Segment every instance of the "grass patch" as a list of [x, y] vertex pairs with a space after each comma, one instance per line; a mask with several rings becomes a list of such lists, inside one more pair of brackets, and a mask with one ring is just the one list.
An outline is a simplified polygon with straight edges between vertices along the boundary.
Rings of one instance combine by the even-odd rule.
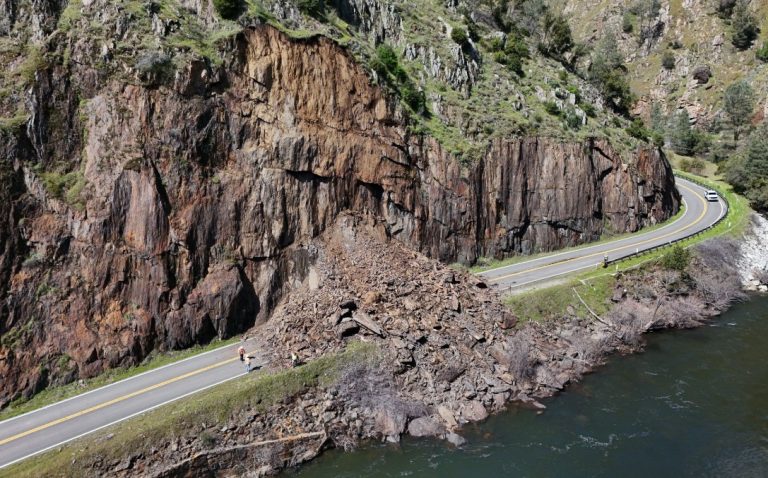
[[29, 117], [26, 113], [20, 113], [10, 117], [0, 117], [0, 132], [2, 131], [13, 132], [18, 130], [28, 121]]
[[139, 365], [134, 367], [113, 369], [109, 370], [98, 376], [87, 380], [82, 385], [76, 382], [56, 387], [50, 387], [35, 395], [28, 400], [19, 399], [13, 402], [6, 408], [0, 412], [0, 420], [5, 420], [21, 414], [26, 413], [51, 404], [142, 373], [154, 369], [221, 347], [235, 343], [240, 340], [240, 337], [234, 337], [226, 340], [216, 340], [204, 346], [197, 346], [180, 351], [174, 351], [155, 354], [149, 356]]
[[82, 211], [85, 207], [85, 201], [82, 194], [87, 182], [81, 171], [73, 171], [66, 173], [62, 173], [55, 171], [40, 172], [40, 178], [45, 188], [51, 196], [63, 200], [77, 209]]
[[519, 317], [521, 323], [528, 321], [537, 321], [556, 320], [562, 318], [569, 306], [573, 308], [575, 313], [586, 318], [590, 313], [577, 297], [575, 290], [592, 310], [599, 315], [607, 313], [611, 306], [610, 299], [615, 281], [613, 275], [603, 274], [595, 277], [573, 279], [564, 284], [528, 291], [508, 296], [504, 299], [504, 303]]
[[[345, 351], [315, 360], [301, 367], [268, 374], [254, 374], [216, 386], [208, 390], [118, 424], [97, 433], [63, 446], [60, 450], [50, 451], [0, 471], [0, 477], [78, 476], [82, 474], [83, 467], [98, 460], [107, 463], [123, 458], [128, 453], [148, 452], [149, 448], [171, 438], [191, 434], [191, 438], [207, 439], [196, 432], [202, 423], [215, 428], [233, 415], [245, 410], [263, 412], [276, 403], [312, 387], [331, 385], [347, 365], [364, 361], [373, 361], [377, 354], [375, 345], [356, 342], [349, 345]], [[108, 434], [113, 436], [109, 439], [103, 438]]]

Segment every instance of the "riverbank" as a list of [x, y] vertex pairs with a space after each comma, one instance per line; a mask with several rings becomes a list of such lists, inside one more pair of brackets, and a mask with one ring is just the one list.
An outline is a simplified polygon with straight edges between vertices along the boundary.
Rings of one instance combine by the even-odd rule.
[[[270, 322], [256, 330], [266, 350], [274, 352], [273, 362], [280, 369], [291, 350], [309, 365], [284, 372], [291, 386], [271, 387], [268, 401], [236, 394], [222, 414], [222, 392], [212, 401], [204, 393], [175, 407], [184, 411], [187, 402], [201, 401], [207, 404], [169, 426], [145, 416], [138, 433], [126, 434], [125, 430], [138, 429], [130, 421], [54, 452], [64, 459], [42, 459], [8, 470], [20, 476], [32, 476], [75, 468], [88, 474], [181, 476], [193, 466], [194, 473], [219, 472], [268, 474], [310, 459], [328, 447], [351, 449], [368, 439], [396, 442], [404, 435], [441, 437], [456, 445], [463, 445], [462, 426], [503, 410], [511, 400], [542, 408], [539, 400], [563, 389], [602, 363], [607, 353], [635, 351], [643, 347], [642, 333], [663, 328], [698, 326], [741, 297], [739, 273], [734, 267], [740, 249], [734, 241], [718, 239], [699, 246], [692, 257], [671, 257], [613, 277], [605, 313], [589, 306], [578, 293], [557, 317], [522, 323], [500, 303], [500, 299], [477, 278], [440, 265], [386, 238], [383, 229], [361, 217], [344, 217], [331, 232], [309, 247], [316, 258], [306, 280], [279, 308]], [[331, 375], [303, 374], [360, 341], [372, 347], [374, 359], [343, 361]], [[42, 468], [46, 462], [58, 468]]]
[[598, 372], [587, 376], [554, 397], [542, 401], [549, 408], [543, 413], [513, 405], [482, 423], [464, 427], [467, 444], [458, 450], [440, 441], [407, 438], [397, 446], [369, 442], [351, 453], [331, 450], [305, 466], [286, 472], [284, 476], [308, 478], [379, 478], [403, 476], [436, 476], [447, 478], [505, 476], [635, 477], [662, 476], [696, 477], [707, 476], [768, 476], [768, 457], [764, 444], [768, 434], [763, 417], [768, 396], [768, 362], [764, 361], [765, 339], [768, 334], [768, 294], [757, 294], [736, 305], [706, 326], [691, 330], [649, 334], [644, 352], [629, 356], [613, 355]]

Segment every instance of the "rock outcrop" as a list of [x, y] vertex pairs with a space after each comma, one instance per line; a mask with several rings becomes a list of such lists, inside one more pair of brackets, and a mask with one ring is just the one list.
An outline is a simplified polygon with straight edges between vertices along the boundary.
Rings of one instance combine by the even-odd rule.
[[624, 233], [667, 218], [677, 210], [678, 198], [668, 163], [659, 151], [641, 151], [627, 163], [603, 140], [569, 145], [544, 138], [496, 140], [477, 164], [463, 165], [428, 137], [410, 134], [405, 113], [340, 46], [322, 37], [292, 40], [271, 27], [257, 26], [229, 39], [222, 66], [192, 61], [166, 87], [146, 76], [140, 85], [119, 76], [105, 76], [88, 66], [52, 66], [38, 73], [29, 99], [34, 111], [26, 129], [0, 135], [4, 183], [0, 198], [0, 300], [0, 377], [0, 405], [51, 384], [94, 375], [106, 368], [135, 363], [155, 348], [179, 348], [240, 332], [266, 320], [284, 293], [307, 276], [314, 254], [308, 244], [347, 210], [380, 218], [390, 237], [441, 261], [473, 262], [476, 258], [548, 250], [594, 240], [607, 230]]

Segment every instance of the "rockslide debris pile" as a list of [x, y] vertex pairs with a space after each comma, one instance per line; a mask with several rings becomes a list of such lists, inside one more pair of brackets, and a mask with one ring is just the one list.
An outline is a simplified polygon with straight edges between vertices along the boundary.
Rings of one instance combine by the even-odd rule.
[[333, 383], [305, 389], [262, 412], [246, 409], [229, 417], [225, 423], [193, 425], [187, 433], [112, 463], [95, 463], [90, 469], [97, 473], [110, 472], [122, 477], [141, 472], [158, 476], [196, 476], [209, 472], [262, 475], [311, 459], [327, 446], [351, 448], [368, 438], [397, 442], [403, 434], [440, 437], [460, 447], [464, 440], [459, 434], [462, 424], [482, 420], [514, 399], [541, 410], [546, 407], [536, 400], [553, 394], [592, 369], [611, 351], [632, 351], [642, 347], [642, 334], [650, 330], [674, 327], [695, 327], [741, 297], [737, 269], [731, 266], [739, 252], [738, 244], [731, 241], [709, 241], [684, 273], [656, 267], [616, 276], [613, 311], [602, 317], [581, 317], [575, 307], [567, 307], [557, 321], [520, 323], [500, 302], [496, 293], [475, 276], [449, 268], [387, 238], [387, 228], [370, 216], [342, 214], [330, 229], [304, 247], [310, 265], [305, 280], [277, 306], [273, 319], [251, 331], [262, 341], [273, 368], [289, 367], [291, 351], [306, 362], [338, 352], [356, 340], [373, 343], [378, 359], [348, 365]]

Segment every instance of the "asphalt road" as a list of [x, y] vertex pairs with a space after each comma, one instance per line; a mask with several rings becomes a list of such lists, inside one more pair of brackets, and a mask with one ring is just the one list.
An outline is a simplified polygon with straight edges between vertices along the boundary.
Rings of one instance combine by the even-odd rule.
[[[0, 422], [0, 469], [74, 439], [213, 386], [246, 375], [245, 367], [237, 355], [237, 350], [241, 344], [237, 343], [189, 358], [74, 397], [40, 409]], [[263, 365], [252, 345], [246, 341], [245, 348], [253, 358], [252, 365]]]
[[665, 226], [645, 233], [641, 232], [619, 240], [576, 248], [570, 250], [485, 271], [480, 274], [488, 283], [496, 286], [501, 290], [505, 290], [531, 287], [537, 283], [544, 282], [572, 273], [600, 267], [606, 254], [610, 260], [619, 259], [633, 253], [671, 242], [706, 228], [714, 223], [727, 212], [723, 201], [709, 202], [704, 199], [704, 188], [678, 177], [676, 181], [686, 207], [683, 215]]
[[[101, 388], [11, 419], [0, 422], [0, 469], [87, 434], [160, 406], [245, 374], [244, 366], [237, 360], [236, 351], [240, 344], [234, 344], [181, 361]], [[705, 228], [716, 221], [726, 211], [722, 203], [708, 203], [703, 198], [703, 188], [678, 178], [678, 185], [687, 206], [684, 215], [668, 225], [651, 232], [641, 233], [616, 241], [576, 249], [522, 262], [481, 273], [487, 281], [505, 289], [523, 287], [570, 273], [598, 266], [606, 253], [612, 259], [668, 242]], [[258, 358], [254, 362], [259, 364], [258, 354], [252, 353], [253, 346], [246, 343], [246, 349]]]

